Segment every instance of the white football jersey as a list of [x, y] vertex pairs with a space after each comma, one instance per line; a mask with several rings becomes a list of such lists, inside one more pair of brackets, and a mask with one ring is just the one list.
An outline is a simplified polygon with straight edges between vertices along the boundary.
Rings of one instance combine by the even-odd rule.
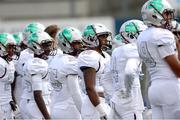
[[151, 27], [146, 30], [142, 32], [138, 38], [138, 50], [140, 57], [145, 63], [149, 71], [151, 79], [152, 82], [152, 80], [165, 79], [177, 79], [177, 78], [169, 66], [163, 59], [167, 56], [171, 55], [176, 54], [176, 48], [174, 36], [169, 30], [164, 29], [160, 28]]
[[[104, 52], [103, 53], [104, 57], [99, 53], [93, 50], [88, 50], [81, 52], [78, 57], [78, 66], [79, 68], [83, 67], [90, 67], [95, 69], [96, 71], [96, 91], [99, 92], [104, 92], [104, 89], [101, 84], [102, 75], [104, 74], [104, 70], [107, 64], [110, 60], [110, 55], [108, 53]], [[83, 74], [81, 70], [79, 69], [79, 73], [82, 78], [83, 78]]]
[[11, 88], [11, 84], [14, 80], [14, 74], [15, 70], [14, 63], [12, 61], [10, 62], [5, 61], [5, 60], [0, 57], [0, 105], [6, 104], [10, 102], [12, 99]]
[[[49, 80], [48, 77], [48, 65], [46, 61], [42, 59], [38, 58], [30, 58], [32, 59], [28, 59], [28, 60], [25, 64], [23, 68], [23, 73], [24, 71], [22, 84], [23, 86], [23, 93], [21, 97], [27, 99], [34, 99], [33, 92], [35, 90], [41, 90], [44, 94], [43, 86], [43, 82], [45, 82]], [[41, 77], [41, 81], [32, 81], [32, 75], [40, 75]]]
[[[139, 77], [141, 69], [141, 62], [139, 57], [136, 43], [131, 43], [133, 44], [126, 44], [115, 49], [112, 54], [111, 65], [111, 69], [113, 74], [113, 78], [114, 94], [111, 100], [116, 103], [121, 103], [129, 101], [132, 101], [128, 103], [132, 103], [131, 105], [137, 110], [143, 110], [144, 108], [142, 97], [140, 89], [140, 84]], [[128, 80], [126, 79], [126, 75], [129, 75], [134, 78], [128, 78]]]
[[48, 56], [48, 61], [47, 59], [48, 65], [52, 60], [53, 59], [57, 56], [59, 56], [63, 55], [63, 51], [59, 48], [58, 47], [55, 55], [56, 56]]
[[49, 65], [50, 81], [51, 85], [53, 89], [52, 96], [52, 101], [54, 104], [68, 99], [72, 96], [71, 95], [69, 91], [67, 80], [67, 76], [70, 75], [78, 75], [77, 69], [78, 71], [77, 62], [77, 58], [76, 58], [73, 56], [65, 54], [62, 54], [64, 55], [54, 57]]
[[16, 79], [14, 92], [17, 104], [19, 104], [21, 98], [22, 92], [23, 91], [22, 88], [23, 72], [24, 74], [23, 70], [23, 66], [24, 66], [26, 61], [30, 58], [34, 58], [32, 57], [34, 56], [31, 50], [29, 49], [27, 49], [23, 50], [20, 54], [19, 58], [15, 63], [16, 77], [15, 75]]
[[[126, 71], [124, 70], [128, 68], [129, 68], [129, 69], [133, 67], [133, 65], [139, 65], [140, 63], [139, 57], [137, 49], [137, 46], [134, 44], [127, 44], [122, 46], [121, 46], [117, 48], [115, 48], [112, 54], [111, 65], [111, 69], [113, 73], [113, 82], [115, 90], [115, 91], [120, 89], [123, 88], [124, 88], [124, 84], [125, 74]], [[130, 65], [129, 66], [126, 65], [128, 61], [130, 59], [137, 59], [137, 63]], [[137, 67], [136, 69], [138, 70]], [[127, 66], [127, 67], [127, 68], [125, 67]]]
[[34, 55], [33, 54], [31, 50], [30, 49], [26, 49], [24, 50], [20, 53], [20, 54], [19, 58], [16, 63], [15, 65], [16, 73], [17, 71], [17, 76], [21, 76], [22, 78], [23, 74], [23, 67], [25, 63], [25, 61], [26, 63], [29, 58], [33, 58]]

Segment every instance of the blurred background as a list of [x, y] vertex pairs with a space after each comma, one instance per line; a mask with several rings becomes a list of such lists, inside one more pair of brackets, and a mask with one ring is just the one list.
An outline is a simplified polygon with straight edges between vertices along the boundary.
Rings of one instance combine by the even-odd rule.
[[[119, 29], [121, 24], [128, 19], [141, 19], [140, 10], [141, 12], [141, 7], [146, 0], [0, 0], [0, 32], [19, 32], [24, 28], [27, 23], [34, 22], [40, 22], [46, 26], [52, 24], [56, 24], [61, 27], [68, 26], [72, 26], [77, 27], [81, 30], [87, 24], [97, 22], [105, 24], [111, 31], [112, 29], [113, 35], [117, 33]], [[176, 15], [180, 17], [180, 0], [168, 0], [174, 7], [177, 10]]]

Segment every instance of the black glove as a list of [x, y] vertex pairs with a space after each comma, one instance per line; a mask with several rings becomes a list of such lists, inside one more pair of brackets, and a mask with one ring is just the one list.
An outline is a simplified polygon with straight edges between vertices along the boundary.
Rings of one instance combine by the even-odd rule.
[[14, 101], [10, 101], [9, 104], [11, 105], [11, 109], [14, 111], [18, 110], [17, 109], [17, 105]]

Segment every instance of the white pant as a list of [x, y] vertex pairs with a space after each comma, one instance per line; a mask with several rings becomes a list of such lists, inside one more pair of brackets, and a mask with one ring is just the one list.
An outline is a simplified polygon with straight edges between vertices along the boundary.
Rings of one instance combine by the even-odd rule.
[[152, 119], [180, 119], [180, 85], [178, 80], [154, 80], [153, 82], [152, 80], [151, 86], [149, 88], [149, 93], [148, 91], [150, 101], [152, 105]]
[[52, 101], [51, 110], [51, 118], [54, 119], [72, 119], [81, 120], [81, 115], [76, 106], [74, 103], [73, 99], [72, 98], [68, 98], [70, 99], [57, 103], [53, 103]]
[[37, 105], [35, 101], [33, 100], [22, 99], [20, 103], [20, 110], [23, 117], [23, 119], [40, 119], [44, 118]]
[[9, 103], [8, 104], [2, 105], [0, 105], [0, 120], [13, 119], [13, 112]]
[[[98, 120], [96, 119], [100, 119], [100, 117], [99, 113], [91, 102], [88, 96], [86, 96], [82, 105], [81, 114], [83, 119], [89, 119], [87, 120], [95, 119]], [[105, 99], [100, 97], [100, 101], [104, 106], [105, 109], [106, 107], [105, 111], [106, 109], [106, 113], [109, 115], [106, 117], [110, 118], [108, 117], [112, 115], [110, 115], [111, 113], [111, 109], [109, 105], [105, 103]]]

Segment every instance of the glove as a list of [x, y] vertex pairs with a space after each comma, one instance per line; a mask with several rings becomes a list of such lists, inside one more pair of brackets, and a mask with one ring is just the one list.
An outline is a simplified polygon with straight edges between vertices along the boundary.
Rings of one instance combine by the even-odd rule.
[[107, 115], [104, 108], [102, 103], [99, 104], [95, 107], [97, 111], [98, 111], [100, 115], [100, 119], [103, 120], [107, 120]]
[[14, 101], [10, 101], [9, 104], [11, 105], [11, 109], [14, 111], [18, 110], [17, 109], [17, 105]]

